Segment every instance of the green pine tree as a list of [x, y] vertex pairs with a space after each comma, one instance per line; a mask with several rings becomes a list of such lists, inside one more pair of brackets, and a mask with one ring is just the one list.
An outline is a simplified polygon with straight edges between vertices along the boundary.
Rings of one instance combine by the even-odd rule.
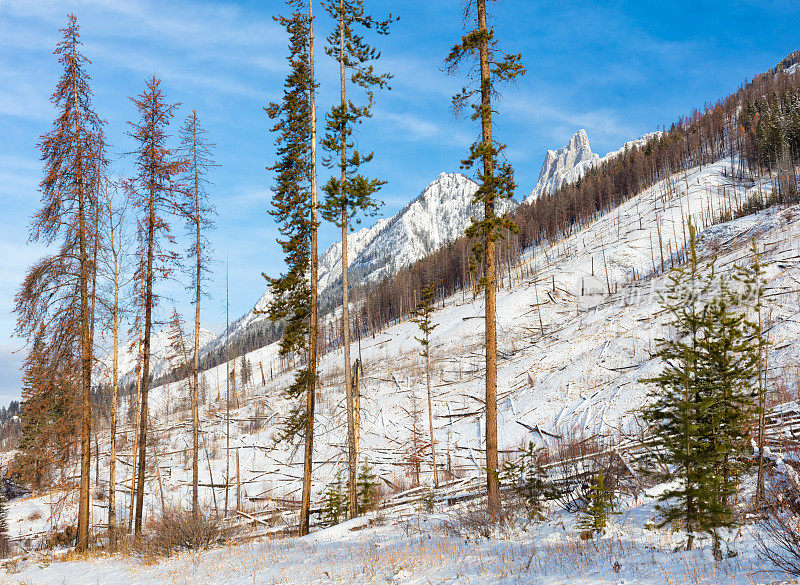
[[514, 460], [505, 462], [500, 473], [500, 482], [513, 488], [515, 495], [520, 498], [528, 512], [529, 518], [535, 518], [541, 514], [543, 501], [555, 499], [560, 495], [560, 491], [549, 478], [543, 464], [544, 455], [541, 450], [535, 448], [533, 442], [529, 442], [527, 447], [521, 450], [518, 457]]
[[322, 508], [322, 521], [324, 525], [331, 526], [337, 524], [346, 516], [347, 500], [347, 496], [341, 470], [336, 473], [334, 482], [328, 485], [325, 490], [322, 497], [323, 501]]
[[357, 495], [359, 508], [358, 512], [361, 514], [371, 511], [377, 508], [380, 498], [380, 484], [371, 466], [365, 458], [359, 471], [357, 481]]
[[430, 443], [431, 451], [434, 488], [438, 488], [439, 484], [436, 462], [436, 453], [432, 410], [433, 400], [431, 384], [430, 353], [430, 338], [433, 331], [438, 325], [432, 322], [432, 316], [435, 309], [434, 305], [436, 288], [435, 284], [431, 284], [422, 290], [420, 302], [414, 313], [413, 319], [420, 329], [421, 337], [414, 337], [421, 345], [420, 355], [425, 359], [429, 426]]
[[662, 525], [675, 522], [682, 524], [687, 533], [687, 550], [692, 548], [696, 533], [702, 530], [700, 511], [704, 508], [708, 494], [704, 488], [709, 462], [704, 459], [707, 455], [703, 434], [707, 430], [701, 427], [707, 396], [701, 384], [698, 369], [698, 355], [703, 325], [706, 318], [706, 300], [710, 294], [711, 280], [703, 274], [696, 248], [696, 229], [689, 219], [690, 242], [688, 264], [672, 271], [660, 300], [662, 307], [671, 318], [672, 337], [657, 340], [659, 344], [658, 355], [665, 365], [661, 375], [643, 382], [654, 384], [658, 389], [650, 393], [651, 403], [643, 410], [644, 419], [652, 425], [653, 431], [660, 440], [665, 452], [664, 458], [679, 482], [676, 486], [666, 490], [659, 496], [659, 507], [664, 519]]
[[465, 235], [474, 240], [473, 255], [469, 266], [476, 270], [480, 265], [483, 270], [479, 280], [485, 295], [484, 319], [485, 323], [486, 371], [485, 384], [487, 496], [488, 511], [494, 516], [502, 515], [498, 476], [497, 427], [497, 354], [496, 321], [496, 245], [514, 226], [507, 216], [497, 214], [497, 204], [512, 197], [515, 187], [512, 167], [503, 158], [504, 146], [493, 137], [493, 122], [499, 87], [514, 80], [525, 72], [520, 54], [509, 54], [499, 48], [494, 29], [489, 27], [486, 0], [470, 0], [466, 3], [465, 24], [471, 16], [475, 16], [475, 28], [462, 37], [461, 42], [453, 47], [445, 61], [450, 73], [457, 73], [466, 62], [469, 85], [453, 97], [452, 102], [456, 114], [468, 109], [472, 121], [480, 121], [481, 135], [471, 146], [467, 158], [462, 161], [462, 169], [475, 169], [478, 186], [473, 202], [483, 207], [483, 218], [474, 218]]
[[747, 455], [750, 423], [756, 410], [754, 383], [758, 377], [760, 353], [757, 325], [747, 320], [741, 306], [742, 296], [731, 288], [722, 276], [719, 280], [719, 290], [708, 305], [702, 338], [699, 343], [698, 368], [699, 378], [707, 393], [705, 410], [699, 422], [706, 442], [705, 448], [708, 474], [704, 487], [706, 507], [701, 510], [701, 528], [712, 536], [715, 559], [721, 559], [718, 529], [734, 527], [737, 523], [732, 501], [739, 490], [742, 476], [749, 466]]
[[[268, 169], [275, 173], [271, 214], [277, 220], [281, 237], [278, 241], [284, 253], [288, 270], [278, 278], [267, 278], [273, 297], [268, 310], [271, 321], [283, 324], [280, 352], [284, 357], [298, 353], [305, 356], [305, 365], [297, 370], [294, 380], [286, 390], [286, 395], [293, 402], [288, 416], [283, 420], [278, 439], [291, 441], [298, 437], [304, 440], [304, 470], [299, 533], [308, 534], [311, 493], [315, 397], [318, 376], [317, 265], [317, 227], [316, 130], [312, 1], [304, 8], [304, 0], [287, 0], [287, 4], [293, 11], [290, 17], [275, 17], [289, 34], [289, 72], [285, 81], [283, 98], [280, 103], [271, 103], [265, 110], [275, 123], [271, 130], [276, 134], [277, 161]], [[243, 358], [242, 368], [243, 386], [249, 375], [249, 367]]]
[[[325, 200], [320, 208], [323, 218], [341, 229], [342, 271], [342, 339], [344, 358], [344, 372], [347, 413], [348, 481], [349, 518], [357, 512], [357, 469], [358, 463], [355, 409], [350, 356], [350, 348], [348, 235], [361, 214], [370, 215], [377, 211], [380, 202], [373, 197], [386, 181], [370, 179], [360, 173], [360, 168], [373, 159], [373, 153], [363, 154], [355, 148], [354, 128], [372, 115], [375, 90], [386, 88], [392, 76], [388, 73], [378, 74], [373, 65], [380, 57], [380, 52], [371, 46], [364, 35], [367, 30], [385, 36], [394, 19], [378, 20], [366, 13], [363, 0], [329, 0], [322, 5], [338, 25], [327, 38], [326, 53], [337, 61], [339, 66], [340, 100], [326, 116], [326, 129], [321, 145], [328, 155], [322, 160], [329, 168], [338, 167], [339, 176], [332, 176], [324, 186]], [[352, 85], [366, 93], [367, 104], [360, 105], [347, 98], [347, 90]]]
[[611, 516], [614, 512], [614, 493], [606, 483], [606, 477], [604, 469], [601, 466], [594, 477], [590, 488], [587, 495], [588, 501], [581, 517], [577, 525], [583, 530], [582, 536], [586, 538], [590, 538], [604, 530]]

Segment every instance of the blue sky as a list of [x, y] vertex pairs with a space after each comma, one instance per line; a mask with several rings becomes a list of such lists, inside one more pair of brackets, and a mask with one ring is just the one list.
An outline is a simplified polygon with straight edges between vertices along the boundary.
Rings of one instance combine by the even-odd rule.
[[[37, 189], [41, 171], [35, 143], [54, 118], [49, 98], [60, 72], [52, 52], [67, 12], [74, 11], [80, 21], [98, 114], [107, 120], [112, 153], [118, 156], [132, 148], [125, 124], [135, 116], [129, 97], [141, 93], [146, 76], [160, 76], [168, 99], [182, 103], [175, 125], [194, 108], [218, 145], [212, 198], [219, 211], [218, 229], [211, 235], [218, 260], [202, 320], [217, 331], [224, 323], [224, 259], [230, 259], [231, 315], [242, 315], [259, 298], [265, 288], [261, 272], [276, 273], [282, 268], [275, 227], [267, 212], [270, 178], [265, 168], [272, 161], [273, 147], [263, 106], [279, 97], [284, 74], [285, 38], [270, 17], [285, 10], [283, 2], [273, 0], [216, 2], [129, 0], [0, 0], [0, 199], [4, 203], [0, 236], [0, 404], [19, 397], [20, 340], [13, 337], [12, 297], [26, 269], [44, 250], [27, 244], [26, 228], [39, 200]], [[799, 46], [800, 4], [788, 1], [552, 2], [500, 0], [492, 5], [497, 33], [505, 49], [522, 52], [529, 73], [516, 87], [505, 90], [498, 121], [498, 134], [508, 145], [522, 196], [535, 185], [546, 149], [562, 146], [577, 129], [586, 128], [594, 151], [602, 154], [732, 91], [746, 79], [769, 68]], [[384, 56], [378, 67], [395, 73], [391, 91], [378, 95], [374, 118], [365, 123], [358, 136], [360, 148], [376, 152], [368, 173], [389, 181], [380, 194], [385, 202], [381, 215], [392, 215], [443, 171], [456, 171], [474, 132], [469, 122], [453, 120], [448, 99], [463, 83], [440, 72], [443, 58], [462, 32], [462, 0], [366, 0], [376, 15], [399, 15], [391, 36], [376, 40]], [[319, 51], [320, 115], [329, 107], [336, 91], [335, 65]], [[182, 310], [188, 306], [187, 296], [179, 284], [168, 287]], [[322, 249], [336, 239], [335, 229], [323, 227]], [[327, 16], [317, 7], [319, 33], [329, 28]], [[131, 166], [123, 156], [114, 169], [123, 175]]]

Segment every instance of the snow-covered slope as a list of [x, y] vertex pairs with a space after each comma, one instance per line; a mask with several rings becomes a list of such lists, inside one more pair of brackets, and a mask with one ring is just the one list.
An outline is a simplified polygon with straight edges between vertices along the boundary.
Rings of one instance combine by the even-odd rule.
[[[154, 377], [157, 378], [168, 371], [174, 364], [173, 351], [170, 347], [169, 332], [167, 328], [151, 334], [151, 355], [150, 370]], [[118, 364], [120, 376], [123, 377], [133, 373], [137, 366], [137, 346], [129, 340], [121, 345], [119, 351], [119, 360]], [[217, 337], [217, 333], [200, 327], [200, 346], [201, 354]], [[193, 331], [187, 331], [184, 327], [185, 341], [191, 353], [194, 341]], [[110, 358], [100, 360], [107, 364], [110, 364]]]
[[[665, 274], [685, 249], [689, 216], [700, 231], [699, 252], [705, 261], [716, 257], [718, 274], [732, 274], [736, 265], [750, 262], [750, 241], [756, 239], [766, 268], [766, 312], [770, 317], [768, 362], [774, 379], [790, 397], [797, 393], [796, 365], [800, 360], [800, 295], [800, 206], [787, 209], [773, 208], [718, 225], [713, 218], [736, 207], [757, 191], [770, 191], [770, 182], [731, 181], [727, 160], [666, 178], [565, 239], [531, 253], [505, 278], [497, 296], [499, 449], [509, 451], [529, 442], [554, 446], [555, 437], [599, 433], [614, 435], [636, 427], [635, 413], [647, 398], [648, 386], [641, 380], [655, 376], [663, 365], [653, 356], [657, 339], [669, 334], [669, 324], [658, 304], [658, 293], [668, 278]], [[206, 393], [201, 410], [203, 449], [200, 467], [200, 496], [204, 509], [222, 508], [226, 491], [232, 508], [238, 491], [247, 511], [267, 511], [278, 500], [299, 498], [303, 452], [295, 445], [274, 442], [280, 421], [292, 407], [283, 392], [295, 374], [273, 344], [247, 354], [256, 381], [243, 389], [238, 381], [231, 389], [230, 462], [238, 471], [225, 491], [227, 420], [219, 410], [225, 395], [226, 365], [202, 373]], [[483, 474], [484, 435], [482, 397], [484, 389], [483, 297], [458, 294], [445, 300], [435, 313], [431, 346], [434, 434], [439, 464], [463, 477]], [[409, 483], [408, 455], [412, 438], [412, 403], [424, 404], [426, 389], [416, 323], [403, 322], [358, 342], [364, 369], [361, 410], [361, 453], [386, 485], [398, 486]], [[188, 501], [191, 475], [189, 413], [183, 405], [186, 391], [174, 384], [151, 389], [150, 404], [154, 459], [162, 472], [147, 475], [145, 514], [157, 516], [163, 506]], [[315, 420], [313, 495], [315, 504], [343, 467], [346, 451], [346, 420], [341, 350], [320, 357], [321, 378]], [[19, 537], [35, 531], [37, 524], [15, 521], [39, 511], [46, 526], [53, 511], [46, 496], [23, 501], [10, 512], [12, 532]], [[122, 494], [131, 480], [133, 427], [122, 422], [117, 481]], [[101, 526], [107, 509], [99, 499], [93, 506], [93, 521]], [[100, 452], [108, 452], [108, 433], [98, 434]], [[423, 481], [429, 482], [430, 461], [423, 461]], [[100, 477], [107, 477], [106, 458], [100, 458]], [[74, 519], [74, 499], [63, 519]], [[127, 421], [124, 402], [120, 420]], [[648, 517], [635, 520], [641, 527]]]
[[[800, 275], [800, 209], [771, 209], [723, 224], [713, 224], [711, 217], [740, 203], [759, 189], [769, 191], [769, 183], [732, 183], [723, 161], [667, 178], [564, 240], [528, 255], [504, 283], [497, 297], [499, 354], [498, 372], [499, 448], [514, 449], [524, 441], [547, 442], [547, 436], [572, 433], [615, 432], [634, 422], [631, 414], [645, 401], [648, 387], [640, 381], [657, 374], [661, 365], [653, 356], [656, 339], [668, 333], [666, 318], [659, 312], [657, 291], [664, 285], [669, 267], [686, 247], [685, 225], [691, 215], [701, 231], [700, 251], [704, 258], [718, 257], [718, 273], [731, 273], [737, 263], [748, 262], [751, 237], [757, 239], [767, 266], [769, 312], [772, 316], [769, 363], [776, 372], [786, 371], [791, 393], [796, 379], [788, 374], [800, 358], [799, 296], [772, 292], [796, 290]], [[461, 473], [481, 473], [483, 440], [483, 349], [482, 298], [459, 294], [447, 299], [435, 315], [431, 349], [435, 435], [442, 457]], [[379, 475], [396, 484], [405, 474], [403, 464], [412, 422], [408, 419], [412, 397], [422, 400], [425, 383], [415, 324], [406, 321], [360, 341], [360, 354], [364, 362], [362, 448]], [[247, 354], [257, 384], [233, 390], [235, 417], [233, 445], [240, 451], [243, 494], [251, 498], [296, 497], [302, 457], [291, 445], [272, 445], [277, 423], [290, 407], [282, 393], [294, 374], [273, 344]], [[321, 388], [316, 420], [314, 493], [317, 498], [344, 458], [344, 389], [340, 350], [321, 357]], [[173, 469], [164, 487], [177, 498], [185, 497], [189, 468], [180, 454], [191, 438], [175, 421], [173, 390], [166, 386], [152, 390], [151, 416], [165, 443], [162, 465]], [[201, 469], [201, 483], [207, 485], [224, 474], [224, 453], [212, 445], [224, 436], [224, 419], [216, 414], [215, 396], [225, 388], [225, 364], [203, 373], [209, 392], [202, 423], [213, 457]], [[210, 489], [202, 490], [206, 505], [214, 505]], [[155, 486], [147, 506], [159, 507]]]

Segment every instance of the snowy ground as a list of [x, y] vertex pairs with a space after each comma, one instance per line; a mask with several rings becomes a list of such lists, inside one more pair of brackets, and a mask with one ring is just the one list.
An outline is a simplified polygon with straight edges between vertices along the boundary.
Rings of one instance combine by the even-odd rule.
[[48, 555], [15, 562], [10, 573], [0, 576], [0, 583], [19, 585], [122, 585], [173, 585], [352, 584], [385, 583], [410, 585], [453, 584], [629, 584], [748, 584], [773, 583], [786, 576], [758, 558], [754, 528], [745, 528], [727, 536], [725, 550], [735, 550], [739, 555], [714, 563], [707, 541], [691, 552], [672, 552], [681, 542], [680, 535], [648, 528], [648, 523], [656, 514], [649, 496], [624, 501], [604, 536], [596, 540], [582, 541], [574, 524], [574, 515], [552, 510], [544, 521], [498, 531], [490, 540], [468, 532], [456, 536], [447, 526], [457, 522], [458, 512], [451, 510], [399, 520], [390, 515], [353, 520], [299, 539], [267, 539], [200, 552], [187, 552], [156, 563], [132, 556], [110, 558], [103, 556], [65, 562]]

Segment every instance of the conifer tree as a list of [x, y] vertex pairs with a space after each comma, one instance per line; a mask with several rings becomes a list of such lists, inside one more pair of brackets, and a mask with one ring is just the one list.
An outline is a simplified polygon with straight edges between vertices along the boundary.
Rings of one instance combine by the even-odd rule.
[[214, 227], [212, 216], [215, 212], [214, 207], [209, 204], [207, 188], [208, 182], [207, 174], [216, 164], [212, 157], [212, 151], [215, 145], [208, 140], [208, 132], [200, 123], [195, 110], [185, 120], [180, 134], [182, 154], [187, 160], [186, 171], [182, 179], [186, 189], [187, 201], [184, 202], [183, 214], [187, 221], [187, 227], [192, 243], [187, 252], [188, 258], [192, 260], [191, 278], [194, 295], [195, 315], [194, 328], [191, 394], [192, 424], [192, 515], [199, 520], [200, 513], [198, 500], [199, 496], [199, 405], [198, 399], [200, 347], [200, 313], [203, 294], [203, 283], [209, 270], [210, 246], [206, 232]]
[[146, 461], [148, 407], [148, 396], [150, 384], [150, 355], [153, 314], [158, 298], [154, 286], [157, 279], [165, 277], [170, 273], [177, 258], [175, 253], [168, 250], [167, 246], [173, 242], [168, 216], [181, 212], [179, 197], [183, 190], [178, 179], [186, 169], [187, 161], [178, 157], [169, 145], [168, 127], [179, 104], [167, 104], [159, 79], [152, 77], [146, 81], [146, 90], [136, 98], [131, 98], [140, 116], [139, 122], [129, 122], [132, 128], [129, 134], [135, 141], [135, 177], [127, 183], [134, 205], [143, 211], [143, 256], [137, 280], [144, 310], [141, 379], [137, 483], [136, 487], [134, 533], [137, 538], [141, 536], [143, 520], [144, 485]]
[[[371, 116], [375, 90], [386, 88], [392, 76], [388, 73], [379, 74], [374, 71], [374, 62], [380, 58], [380, 52], [369, 44], [362, 31], [372, 31], [380, 35], [387, 35], [393, 19], [379, 20], [366, 13], [363, 0], [329, 0], [322, 5], [338, 25], [327, 38], [326, 53], [337, 61], [339, 66], [340, 100], [326, 116], [326, 133], [321, 143], [328, 156], [324, 161], [328, 167], [338, 166], [339, 177], [333, 177], [324, 185], [325, 200], [320, 210], [324, 219], [333, 223], [342, 230], [342, 342], [344, 354], [344, 372], [347, 408], [348, 480], [348, 518], [353, 518], [357, 512], [357, 484], [358, 463], [355, 412], [350, 356], [350, 347], [348, 233], [353, 229], [353, 221], [358, 222], [358, 214], [375, 214], [380, 203], [373, 197], [385, 182], [377, 179], [369, 179], [360, 173], [360, 167], [373, 159], [373, 153], [363, 154], [357, 150], [353, 139], [355, 127]], [[368, 100], [367, 105], [359, 105], [347, 98], [348, 74], [350, 85], [363, 90]]]
[[311, 497], [315, 395], [318, 378], [317, 215], [316, 124], [313, 37], [313, 1], [309, 0], [306, 11], [302, 0], [288, 0], [287, 5], [294, 10], [291, 17], [275, 17], [289, 35], [289, 73], [286, 79], [282, 102], [270, 104], [266, 109], [270, 118], [277, 121], [271, 130], [277, 135], [277, 162], [269, 168], [276, 176], [270, 213], [278, 220], [282, 237], [279, 241], [286, 258], [287, 272], [277, 278], [268, 278], [273, 299], [269, 307], [270, 319], [285, 324], [279, 352], [284, 356], [297, 352], [305, 353], [306, 363], [298, 371], [293, 382], [285, 392], [294, 403], [280, 433], [280, 440], [289, 440], [302, 436], [304, 443], [304, 469], [299, 534], [308, 534]]
[[474, 221], [467, 230], [467, 235], [476, 240], [472, 266], [477, 267], [476, 258], [484, 269], [479, 281], [485, 295], [485, 324], [486, 378], [485, 382], [487, 493], [488, 509], [494, 516], [502, 512], [499, 490], [497, 444], [497, 363], [496, 318], [496, 244], [513, 225], [507, 217], [497, 215], [497, 202], [513, 197], [515, 186], [512, 166], [500, 160], [505, 147], [493, 138], [493, 100], [497, 95], [498, 87], [525, 74], [520, 54], [508, 54], [499, 49], [493, 28], [489, 27], [485, 0], [467, 0], [465, 20], [474, 14], [476, 20], [476, 28], [467, 33], [451, 51], [446, 60], [449, 73], [457, 73], [465, 61], [470, 61], [467, 74], [470, 84], [452, 98], [453, 108], [457, 114], [466, 109], [471, 110], [471, 120], [480, 121], [481, 137], [471, 146], [468, 157], [462, 161], [462, 168], [469, 169], [476, 167], [477, 189], [473, 202], [483, 205], [483, 218]]
[[604, 531], [614, 509], [614, 495], [613, 490], [608, 487], [606, 483], [606, 475], [604, 469], [601, 467], [594, 476], [592, 483], [587, 496], [588, 500], [582, 516], [579, 520], [578, 525], [588, 537]]
[[432, 410], [433, 401], [432, 396], [430, 362], [430, 335], [438, 325], [432, 322], [432, 315], [434, 311], [435, 295], [436, 288], [435, 284], [431, 284], [423, 289], [420, 302], [414, 313], [414, 319], [421, 331], [421, 337], [414, 337], [421, 345], [421, 356], [425, 358], [426, 380], [430, 441], [434, 488], [439, 486], [438, 478]]
[[671, 319], [672, 337], [657, 340], [659, 344], [658, 355], [665, 364], [661, 375], [644, 381], [656, 385], [658, 389], [650, 394], [652, 401], [643, 413], [645, 420], [651, 423], [664, 448], [666, 462], [680, 481], [679, 485], [666, 490], [659, 498], [665, 522], [681, 522], [687, 533], [687, 551], [692, 548], [696, 532], [702, 530], [701, 511], [706, 503], [707, 452], [701, 425], [704, 410], [707, 405], [700, 378], [698, 360], [703, 324], [706, 319], [706, 305], [711, 287], [711, 279], [703, 274], [696, 248], [696, 230], [690, 219], [689, 224], [690, 239], [688, 265], [672, 270], [660, 299], [661, 305]]
[[78, 359], [75, 389], [82, 403], [81, 410], [76, 413], [80, 422], [81, 450], [76, 549], [87, 550], [89, 542], [91, 442], [92, 326], [93, 322], [90, 287], [94, 280], [95, 266], [91, 255], [97, 236], [93, 219], [96, 215], [98, 189], [105, 171], [103, 124], [94, 111], [86, 66], [89, 62], [80, 51], [80, 30], [75, 16], [70, 14], [55, 52], [64, 71], [51, 98], [58, 114], [51, 131], [43, 135], [40, 142], [45, 175], [39, 186], [42, 196], [42, 205], [33, 218], [29, 241], [58, 246], [57, 251], [37, 262], [28, 273], [15, 299], [15, 311], [18, 317], [17, 331], [30, 341], [44, 329], [45, 341], [42, 346], [56, 354], [48, 363], [57, 367], [67, 366], [70, 360]]
[[755, 410], [756, 393], [751, 389], [759, 375], [760, 350], [756, 324], [748, 321], [741, 306], [742, 296], [730, 288], [726, 280], [720, 276], [718, 289], [708, 305], [702, 333], [698, 346], [698, 382], [703, 390], [705, 406], [698, 422], [698, 429], [706, 443], [703, 457], [708, 463], [702, 488], [705, 505], [700, 511], [701, 527], [712, 536], [715, 559], [721, 559], [718, 529], [736, 526], [732, 500], [739, 490], [742, 475], [748, 466], [747, 453], [750, 421]]

